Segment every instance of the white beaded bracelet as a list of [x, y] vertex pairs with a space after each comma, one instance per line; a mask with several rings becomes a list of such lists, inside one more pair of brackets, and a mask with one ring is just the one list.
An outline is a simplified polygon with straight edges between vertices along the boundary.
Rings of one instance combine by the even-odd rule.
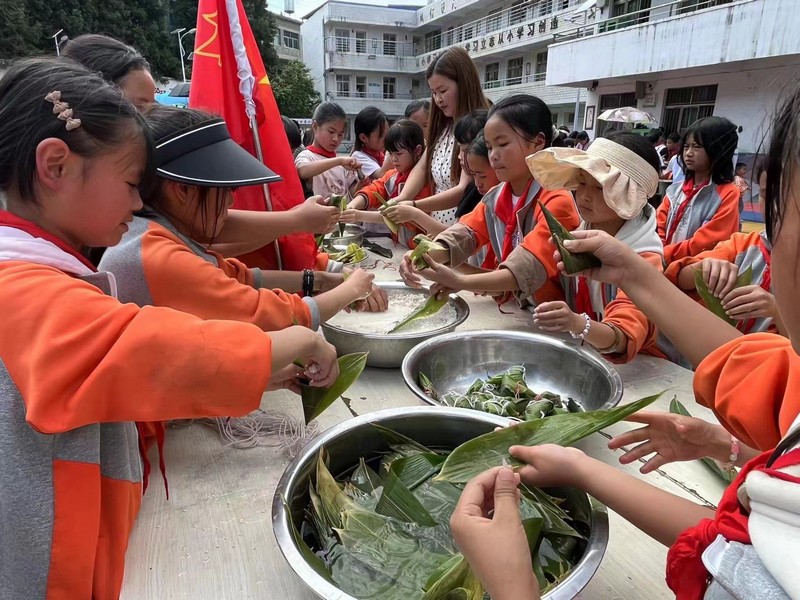
[[573, 339], [579, 339], [584, 340], [589, 331], [591, 327], [591, 320], [587, 313], [583, 312], [580, 316], [584, 318], [585, 322], [585, 326], [581, 333], [576, 334], [570, 331], [570, 335], [571, 335]]

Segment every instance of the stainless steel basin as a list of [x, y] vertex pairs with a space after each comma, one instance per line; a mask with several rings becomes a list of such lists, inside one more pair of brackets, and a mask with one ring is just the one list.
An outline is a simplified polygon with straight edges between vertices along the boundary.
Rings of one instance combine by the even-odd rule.
[[403, 377], [409, 388], [423, 401], [439, 406], [438, 402], [426, 395], [417, 382], [420, 371], [428, 376], [439, 395], [452, 390], [465, 392], [475, 380], [500, 373], [515, 365], [523, 365], [526, 369], [526, 382], [536, 392], [549, 391], [572, 398], [586, 411], [615, 407], [619, 403], [623, 392], [622, 380], [616, 370], [602, 358], [575, 345], [544, 335], [520, 332], [500, 331], [471, 331], [442, 335], [418, 345], [406, 355], [402, 367]]
[[[456, 295], [452, 295], [449, 302], [456, 310], [456, 320], [447, 325], [430, 331], [409, 333], [385, 334], [369, 334], [353, 332], [325, 323], [321, 326], [326, 340], [335, 346], [339, 355], [369, 351], [367, 365], [372, 367], [389, 368], [399, 368], [409, 351], [422, 342], [436, 336], [453, 331], [469, 317], [469, 307], [465, 300]], [[429, 291], [410, 288], [399, 282], [379, 282], [378, 285], [387, 291], [390, 303], [393, 294], [416, 294], [427, 295]]]
[[349, 224], [344, 227], [344, 235], [338, 235], [338, 227], [334, 229], [334, 232], [327, 234], [322, 241], [324, 246], [331, 249], [336, 252], [345, 250], [349, 244], [354, 243], [361, 246], [364, 240], [365, 230], [361, 225]]
[[[289, 519], [280, 497], [285, 497], [296, 525], [302, 522], [304, 508], [308, 505], [308, 484], [318, 453], [323, 446], [329, 459], [329, 470], [336, 476], [347, 472], [356, 466], [360, 457], [370, 457], [389, 450], [386, 441], [371, 424], [377, 423], [431, 447], [442, 449], [452, 449], [464, 442], [508, 423], [508, 419], [479, 412], [448, 408], [409, 407], [379, 411], [351, 419], [330, 429], [314, 440], [289, 464], [277, 486], [272, 507], [273, 530], [282, 553], [291, 567], [309, 588], [320, 597], [332, 600], [355, 600], [319, 575], [308, 564], [295, 543], [289, 528]], [[570, 600], [584, 588], [599, 566], [608, 543], [609, 529], [606, 508], [591, 500], [586, 494], [573, 489], [560, 488], [548, 491], [559, 497], [565, 498], [567, 503], [590, 514], [590, 533], [583, 555], [568, 577], [543, 598], [547, 600]]]

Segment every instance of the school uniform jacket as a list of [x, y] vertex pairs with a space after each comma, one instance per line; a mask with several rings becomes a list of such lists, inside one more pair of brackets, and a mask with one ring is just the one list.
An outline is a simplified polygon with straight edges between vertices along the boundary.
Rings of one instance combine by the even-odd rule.
[[459, 222], [437, 236], [436, 240], [447, 245], [451, 252], [450, 265], [456, 267], [466, 262], [474, 254], [485, 246], [499, 264], [497, 268], [506, 268], [512, 272], [519, 287], [518, 299], [533, 297], [536, 302], [563, 299], [559, 276], [553, 258], [553, 249], [549, 242], [550, 232], [537, 201], [546, 206], [568, 231], [575, 229], [580, 221], [572, 195], [565, 190], [545, 190], [534, 180], [528, 189], [524, 204], [516, 214], [516, 230], [510, 254], [503, 261], [503, 248], [505, 244], [506, 226], [495, 214], [495, 205], [506, 183], [502, 183], [488, 191], [473, 211], [461, 218]]
[[165, 217], [157, 212], [146, 208], [130, 225], [120, 244], [106, 250], [100, 263], [101, 268], [114, 274], [117, 278], [118, 296], [122, 302], [132, 302], [140, 306], [165, 306], [206, 319], [222, 319], [251, 323], [266, 331], [276, 331], [295, 325], [317, 328], [319, 324], [319, 313], [315, 300], [281, 291], [262, 288], [262, 272], [258, 269], [250, 269], [237, 260], [225, 258], [179, 233]]
[[[686, 200], [682, 181], [671, 185], [667, 190], [663, 201], [657, 212], [658, 233], [664, 245], [664, 260], [666, 266], [678, 259], [696, 255], [712, 248], [718, 243], [729, 239], [731, 235], [739, 231], [739, 189], [731, 183], [717, 185], [712, 183], [699, 190], [690, 201], [690, 205], [685, 209], [679, 223], [675, 222], [681, 211], [681, 206]], [[675, 229], [673, 235], [667, 239], [669, 232]]]
[[[592, 312], [599, 322], [616, 326], [627, 339], [627, 346], [625, 354], [609, 354], [603, 356], [611, 362], [618, 363], [630, 362], [639, 352], [664, 357], [656, 346], [657, 332], [655, 327], [646, 317], [617, 286], [603, 283], [579, 277], [568, 277], [561, 275], [566, 304], [575, 312]], [[615, 237], [627, 244], [656, 268], [662, 270], [662, 247], [655, 229], [655, 210], [649, 205], [645, 205], [640, 215], [633, 219], [626, 221]], [[590, 311], [579, 301], [579, 291], [584, 285], [590, 302]], [[590, 224], [582, 222], [579, 229], [591, 228]]]
[[[688, 257], [675, 261], [666, 269], [665, 274], [673, 283], [677, 284], [677, 279], [683, 268], [696, 264], [707, 258], [719, 259], [738, 265], [740, 274], [750, 269], [752, 274], [752, 285], [767, 286], [767, 291], [772, 292], [770, 263], [767, 259], [771, 253], [771, 246], [765, 232], [752, 232], [750, 233], [734, 233], [729, 240], [719, 243], [714, 249], [706, 251], [692, 257]], [[768, 331], [777, 332], [773, 319], [766, 316], [754, 319], [740, 320], [736, 322], [736, 327], [745, 334]], [[701, 301], [699, 297], [692, 295]]]
[[[401, 174], [395, 168], [388, 171], [379, 179], [366, 186], [357, 193], [367, 196], [367, 210], [378, 210], [383, 206], [377, 196], [379, 195], [386, 201], [397, 197], [404, 187], [408, 174]], [[425, 231], [413, 223], [407, 223], [399, 226], [397, 235], [391, 235], [395, 242], [399, 243], [408, 248], [412, 249], [416, 246], [413, 242], [413, 238], [420, 233], [424, 235]], [[427, 182], [414, 199], [425, 198], [432, 195], [430, 186]]]
[[271, 340], [259, 328], [243, 323], [201, 320], [193, 316], [159, 307], [140, 308], [114, 299], [115, 279], [110, 273], [96, 273], [60, 240], [5, 212], [0, 229], [0, 306], [6, 317], [0, 321], [0, 571], [0, 595], [4, 598], [63, 600], [84, 599], [110, 600], [120, 596], [126, 547], [140, 503], [142, 469], [135, 421], [243, 415], [257, 408], [270, 377]]

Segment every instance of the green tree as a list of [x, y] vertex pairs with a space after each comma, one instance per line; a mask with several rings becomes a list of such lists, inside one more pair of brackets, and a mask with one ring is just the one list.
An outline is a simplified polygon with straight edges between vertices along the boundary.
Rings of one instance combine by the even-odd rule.
[[276, 101], [281, 114], [291, 117], [298, 118], [310, 117], [316, 104], [320, 101], [319, 95], [316, 91], [309, 70], [301, 61], [287, 61], [278, 74], [271, 78], [271, 84]]
[[31, 30], [25, 4], [17, 2], [3, 2], [0, 6], [0, 51], [0, 59], [7, 59], [26, 55], [35, 50], [36, 34]]

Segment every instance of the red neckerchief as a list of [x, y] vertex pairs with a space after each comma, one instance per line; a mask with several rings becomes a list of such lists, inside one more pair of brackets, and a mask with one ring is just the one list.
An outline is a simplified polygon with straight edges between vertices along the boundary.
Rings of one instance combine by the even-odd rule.
[[411, 172], [401, 173], [397, 170], [394, 175], [395, 179], [395, 193], [390, 197], [393, 198], [398, 196], [403, 186], [407, 180]]
[[517, 226], [517, 215], [525, 204], [527, 196], [533, 183], [533, 178], [531, 178], [517, 201], [516, 205], [512, 205], [512, 196], [513, 194], [510, 183], [506, 183], [500, 193], [495, 204], [495, 214], [505, 225], [505, 233], [503, 242], [502, 253], [499, 262], [505, 261], [508, 257], [513, 249], [513, 243]]
[[337, 156], [335, 152], [328, 151], [313, 144], [306, 147], [306, 149], [315, 154], [328, 158], [334, 158]]
[[382, 168], [385, 160], [385, 152], [375, 152], [365, 147], [361, 149], [361, 153], [362, 152], [371, 158]]
[[575, 298], [575, 310], [578, 314], [585, 313], [594, 321], [599, 322], [601, 319], [594, 309], [591, 298], [591, 295], [586, 277], [580, 276], [577, 279], [577, 288]]
[[694, 196], [703, 188], [711, 182], [707, 182], [696, 186], [694, 184], [694, 180], [685, 180], [682, 189], [685, 198], [683, 203], [679, 206], [675, 216], [666, 236], [666, 243], [670, 244], [677, 229]]
[[86, 257], [81, 254], [74, 248], [48, 231], [33, 223], [10, 212], [4, 210], [0, 210], [0, 226], [6, 226], [23, 231], [34, 237], [40, 238], [52, 243], [65, 252], [76, 258], [83, 264], [89, 268], [95, 273], [97, 270]]
[[[758, 246], [765, 264], [764, 272], [759, 286], [768, 293], [772, 293], [771, 288], [771, 253], [764, 243], [762, 238], [759, 235]], [[745, 333], [749, 333], [755, 324], [756, 319], [749, 319], [745, 321], [740, 321], [741, 326], [740, 331]]]
[[702, 553], [720, 534], [728, 541], [751, 545], [748, 527], [749, 515], [745, 513], [738, 500], [738, 491], [749, 473], [757, 470], [784, 481], [800, 484], [800, 479], [776, 470], [800, 464], [800, 449], [795, 449], [785, 454], [769, 465], [772, 452], [766, 452], [747, 463], [733, 483], [728, 486], [718, 506], [714, 520], [704, 519], [697, 525], [683, 532], [669, 549], [667, 558], [666, 579], [668, 586], [676, 595], [676, 600], [703, 600], [708, 583], [709, 575], [702, 561]]

